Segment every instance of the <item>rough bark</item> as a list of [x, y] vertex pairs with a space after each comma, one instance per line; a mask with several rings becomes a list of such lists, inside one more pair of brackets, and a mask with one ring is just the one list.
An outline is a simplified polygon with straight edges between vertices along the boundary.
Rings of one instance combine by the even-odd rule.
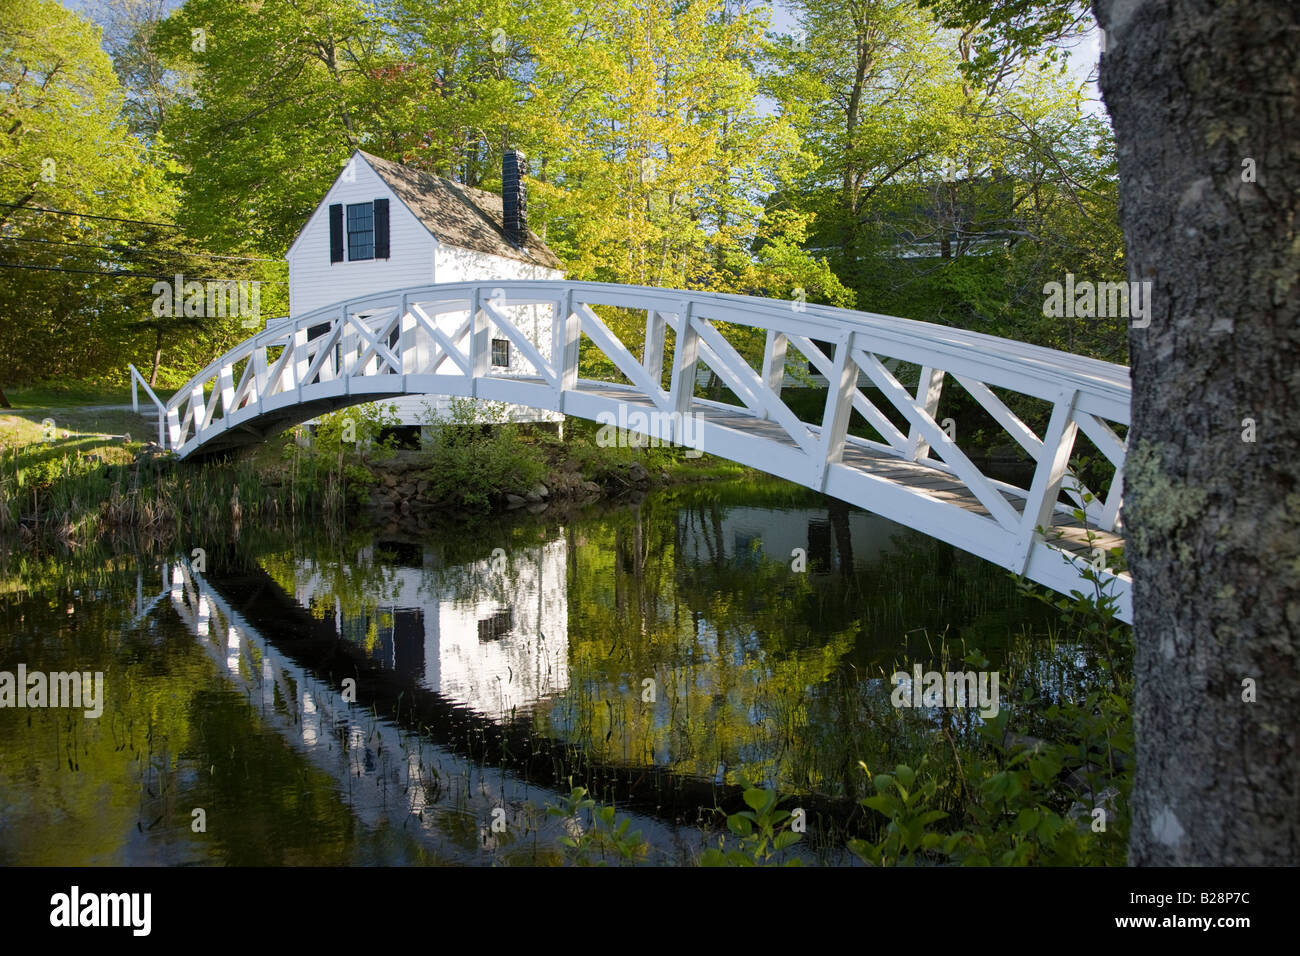
[[[1118, 142], [1121, 210], [1131, 279], [1152, 282], [1150, 326], [1129, 328], [1134, 393], [1125, 500], [1127, 551], [1135, 585], [1137, 773], [1133, 796], [1131, 864], [1295, 864], [1300, 858], [1300, 776], [1297, 772], [1300, 606], [1300, 408], [1300, 234], [1300, 4], [1273, 0], [1094, 0], [1094, 10], [1107, 37], [1100, 82]], [[1246, 680], [1255, 681], [1257, 701], [1242, 700]]]

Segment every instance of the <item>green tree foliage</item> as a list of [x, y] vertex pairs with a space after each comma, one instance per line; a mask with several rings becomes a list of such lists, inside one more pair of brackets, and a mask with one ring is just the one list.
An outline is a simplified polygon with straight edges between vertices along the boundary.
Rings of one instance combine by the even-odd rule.
[[235, 0], [190, 0], [157, 28], [154, 41], [170, 62], [193, 71], [193, 93], [171, 110], [163, 129], [188, 171], [183, 182], [183, 220], [191, 234], [218, 251], [282, 255], [354, 148], [366, 142], [383, 115], [372, 114], [376, 69], [392, 60], [385, 57], [384, 22], [359, 0], [315, 0], [305, 4], [239, 2]]
[[497, 188], [502, 150], [521, 146], [533, 161], [535, 223], [578, 278], [788, 295], [796, 285], [841, 305], [849, 299], [834, 277], [801, 249], [809, 213], [765, 214], [764, 199], [804, 158], [790, 122], [761, 108], [757, 63], [764, 47], [765, 13], [714, 0], [672, 3], [586, 2], [573, 6], [545, 3], [521, 12], [516, 5], [400, 0], [371, 6], [350, 0], [327, 0], [307, 5], [247, 4], [230, 0], [191, 0], [157, 30], [156, 44], [195, 75], [193, 95], [170, 112], [166, 129], [187, 166], [184, 218], [193, 233], [221, 248], [281, 255], [351, 151], [359, 146], [472, 185]]
[[428, 432], [432, 447], [426, 476], [435, 497], [460, 505], [469, 510], [486, 510], [508, 493], [526, 491], [546, 476], [546, 462], [539, 449], [520, 440], [519, 426], [514, 424], [488, 425], [491, 420], [486, 407], [467, 399], [453, 399], [451, 413], [448, 417], [429, 416]]
[[818, 225], [811, 244], [827, 251], [832, 266], [865, 309], [965, 327], [1122, 361], [1126, 354], [1121, 320], [1050, 320], [1042, 315], [1044, 283], [1063, 280], [1067, 271], [1098, 282], [1124, 279], [1118, 220], [1114, 146], [1105, 123], [1087, 110], [1081, 92], [1045, 51], [1002, 50], [995, 69], [973, 69], [984, 39], [974, 26], [942, 28], [913, 0], [794, 0], [797, 34], [774, 46], [773, 93], [820, 162], [783, 201], [812, 212]]
[[[8, 7], [0, 34], [0, 184], [0, 314], [5, 327], [0, 342], [0, 383], [93, 378], [102, 374], [121, 381], [127, 361], [157, 369], [165, 345], [185, 340], [188, 364], [200, 364], [234, 335], [246, 334], [234, 316], [157, 314], [155, 283], [182, 275], [188, 280], [272, 279], [282, 266], [248, 268], [248, 264], [212, 258], [176, 226], [178, 167], [161, 135], [146, 143], [132, 134], [148, 127], [146, 103], [126, 96], [107, 54], [102, 50], [100, 29], [52, 0], [22, 0]], [[274, 309], [277, 297], [271, 286], [262, 306]], [[138, 39], [124, 46], [142, 57]]]
[[136, 262], [132, 251], [145, 236], [135, 224], [92, 216], [151, 221], [167, 215], [172, 195], [122, 119], [122, 94], [108, 57], [99, 47], [100, 31], [53, 0], [18, 0], [8, 5], [0, 29], [0, 217], [0, 379], [13, 384], [101, 369], [107, 348], [120, 349], [132, 340], [132, 317], [150, 301], [147, 295], [152, 278], [124, 278], [114, 275]]
[[159, 23], [166, 18], [169, 3], [165, 0], [103, 0], [105, 8], [104, 27], [104, 43], [125, 92], [124, 112], [133, 134], [146, 142], [152, 142], [157, 136], [171, 108], [189, 87], [190, 76], [165, 62], [153, 38]]

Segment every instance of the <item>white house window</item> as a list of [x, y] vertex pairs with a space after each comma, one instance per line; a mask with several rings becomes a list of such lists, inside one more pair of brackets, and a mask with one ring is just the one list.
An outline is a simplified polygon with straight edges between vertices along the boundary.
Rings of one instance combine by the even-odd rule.
[[510, 363], [510, 342], [506, 339], [492, 339], [492, 363], [494, 367], [509, 367]]
[[499, 640], [509, 633], [513, 627], [512, 607], [500, 607], [494, 614], [477, 622], [479, 642], [487, 642]]
[[374, 259], [374, 226], [373, 203], [347, 204], [347, 225], [348, 257], [349, 261]]

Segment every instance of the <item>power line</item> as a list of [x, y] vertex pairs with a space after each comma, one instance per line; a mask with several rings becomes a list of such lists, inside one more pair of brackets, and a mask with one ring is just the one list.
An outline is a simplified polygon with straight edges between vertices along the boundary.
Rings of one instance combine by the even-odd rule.
[[84, 213], [0, 201], [0, 205], [18, 209], [36, 212], [127, 223], [160, 227], [170, 229], [179, 229], [180, 227], [174, 224]]
[[[124, 271], [110, 271], [78, 269], [0, 262], [0, 268], [7, 268], [76, 274], [97, 275], [120, 278], [129, 277], [173, 281], [176, 275], [169, 275]], [[272, 284], [287, 285], [287, 282], [280, 280], [241, 280], [204, 278], [196, 277], [186, 281], [217, 282], [255, 281], [261, 284]]]
[[[0, 236], [0, 241], [11, 241], [61, 245], [101, 249], [118, 252], [139, 254], [149, 256], [160, 255], [147, 250], [123, 246], [75, 242], [66, 240], [57, 240], [12, 236]], [[214, 259], [236, 261], [265, 262], [287, 264], [283, 259], [252, 257], [228, 256], [199, 251], [178, 249], [173, 251], [175, 255], [184, 256], [190, 255]]]

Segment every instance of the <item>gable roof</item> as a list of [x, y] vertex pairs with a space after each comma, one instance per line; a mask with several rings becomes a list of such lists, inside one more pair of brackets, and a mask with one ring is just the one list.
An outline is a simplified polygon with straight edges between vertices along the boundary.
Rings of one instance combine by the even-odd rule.
[[503, 227], [503, 208], [501, 195], [461, 184], [357, 150], [370, 166], [436, 239], [445, 244], [499, 256], [553, 269], [563, 269], [562, 263], [537, 235], [529, 230], [527, 247], [520, 249], [506, 239]]

